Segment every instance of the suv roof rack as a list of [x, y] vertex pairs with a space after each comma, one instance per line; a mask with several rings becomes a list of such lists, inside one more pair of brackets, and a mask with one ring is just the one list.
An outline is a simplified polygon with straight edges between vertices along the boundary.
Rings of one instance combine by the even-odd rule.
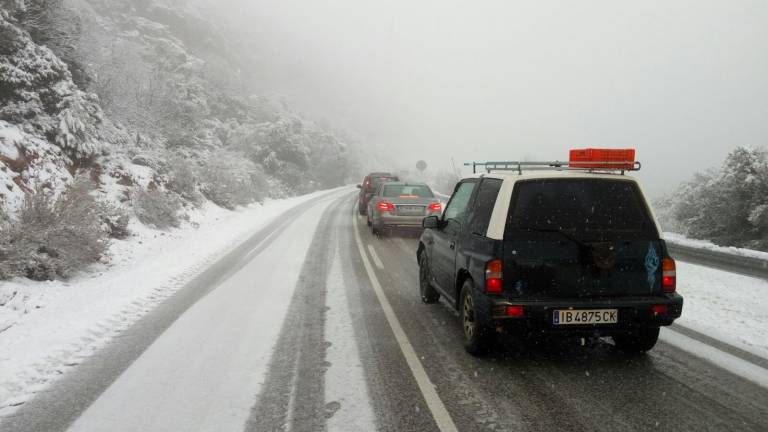
[[523, 171], [574, 171], [597, 172], [608, 172], [612, 173], [619, 172], [624, 175], [626, 171], [639, 171], [643, 165], [638, 161], [591, 161], [587, 162], [583, 161], [576, 162], [572, 161], [543, 161], [539, 162], [519, 161], [495, 162], [473, 162], [464, 163], [464, 166], [472, 166], [473, 174], [477, 174], [477, 167], [483, 167], [488, 174], [494, 171], [516, 171], [522, 175]]

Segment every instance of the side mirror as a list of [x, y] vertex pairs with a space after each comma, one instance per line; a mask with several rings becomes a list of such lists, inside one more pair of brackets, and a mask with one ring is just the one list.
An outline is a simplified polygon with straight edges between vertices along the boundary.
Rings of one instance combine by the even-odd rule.
[[422, 227], [426, 229], [437, 229], [439, 224], [439, 218], [436, 216], [428, 216], [423, 219], [422, 223]]
[[361, 184], [357, 184], [356, 187], [358, 189], [362, 189], [362, 185]]

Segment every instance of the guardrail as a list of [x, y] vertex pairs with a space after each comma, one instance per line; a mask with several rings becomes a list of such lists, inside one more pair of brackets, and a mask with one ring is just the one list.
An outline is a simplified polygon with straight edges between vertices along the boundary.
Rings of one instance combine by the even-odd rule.
[[761, 278], [768, 279], [768, 260], [755, 257], [745, 256], [738, 254], [700, 248], [693, 246], [679, 244], [672, 240], [666, 240], [669, 251], [673, 258], [680, 260], [722, 269]]

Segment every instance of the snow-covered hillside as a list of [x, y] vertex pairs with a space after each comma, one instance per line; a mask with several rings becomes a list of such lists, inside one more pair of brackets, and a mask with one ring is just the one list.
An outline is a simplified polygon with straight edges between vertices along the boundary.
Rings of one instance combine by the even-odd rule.
[[[281, 197], [344, 185], [351, 160], [348, 145], [333, 132], [293, 112], [279, 96], [259, 96], [250, 91], [239, 59], [246, 47], [229, 32], [219, 31], [195, 2], [175, 0], [145, 0], [128, 3], [116, 0], [0, 0], [0, 223], [7, 224], [0, 232], [0, 261], [7, 256], [20, 265], [0, 265], [0, 278], [54, 273], [37, 271], [33, 268], [61, 254], [47, 237], [29, 239], [30, 220], [40, 219], [40, 212], [52, 215], [57, 198], [65, 195], [77, 177], [90, 183], [90, 194], [101, 204], [90, 214], [102, 222], [103, 239], [124, 237], [128, 217], [157, 228], [177, 227], [190, 211], [208, 201], [229, 209], [274, 197]], [[31, 244], [28, 255], [14, 257], [18, 244]], [[28, 203], [37, 195], [40, 206]]]

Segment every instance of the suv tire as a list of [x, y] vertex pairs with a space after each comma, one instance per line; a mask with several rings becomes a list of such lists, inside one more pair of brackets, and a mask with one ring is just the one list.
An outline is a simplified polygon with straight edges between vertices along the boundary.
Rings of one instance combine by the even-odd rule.
[[660, 330], [657, 326], [653, 328], [643, 329], [636, 330], [630, 333], [622, 335], [617, 335], [613, 337], [616, 348], [622, 351], [630, 353], [642, 353], [650, 350], [654, 347], [658, 340]]
[[460, 317], [462, 325], [462, 330], [464, 338], [464, 348], [469, 354], [476, 355], [480, 355], [488, 352], [494, 340], [495, 335], [492, 329], [482, 324], [477, 322], [476, 318], [474, 286], [473, 282], [469, 279], [464, 281], [461, 292], [459, 308], [460, 308]]
[[440, 293], [430, 284], [430, 274], [431, 274], [427, 257], [426, 252], [422, 252], [419, 261], [419, 280], [420, 294], [422, 302], [426, 304], [433, 304], [438, 302], [440, 298]]

